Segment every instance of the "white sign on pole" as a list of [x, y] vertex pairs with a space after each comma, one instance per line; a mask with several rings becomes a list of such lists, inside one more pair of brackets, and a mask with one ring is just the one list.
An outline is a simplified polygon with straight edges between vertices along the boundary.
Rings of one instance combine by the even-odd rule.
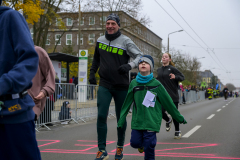
[[78, 101], [81, 102], [86, 102], [87, 98], [87, 78], [88, 62], [88, 50], [79, 50], [79, 66], [78, 73], [79, 71], [78, 76], [78, 86], [79, 84], [78, 91]]

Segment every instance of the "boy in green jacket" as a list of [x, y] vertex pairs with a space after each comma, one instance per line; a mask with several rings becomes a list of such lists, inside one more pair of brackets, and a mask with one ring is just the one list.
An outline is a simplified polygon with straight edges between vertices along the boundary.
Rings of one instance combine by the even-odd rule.
[[119, 128], [123, 127], [127, 115], [132, 103], [134, 103], [133, 107], [131, 127], [132, 130], [130, 143], [133, 148], [137, 148], [140, 153], [145, 152], [145, 159], [150, 160], [155, 160], [155, 148], [157, 139], [156, 138], [156, 133], [160, 131], [162, 116], [161, 106], [163, 106], [172, 117], [180, 123], [186, 124], [187, 122], [177, 109], [174, 104], [171, 98], [165, 89], [160, 82], [153, 77], [153, 73], [154, 63], [153, 58], [149, 55], [145, 55], [140, 58], [138, 68], [139, 72], [136, 78], [131, 83], [128, 90], [128, 93], [123, 105], [118, 123]]

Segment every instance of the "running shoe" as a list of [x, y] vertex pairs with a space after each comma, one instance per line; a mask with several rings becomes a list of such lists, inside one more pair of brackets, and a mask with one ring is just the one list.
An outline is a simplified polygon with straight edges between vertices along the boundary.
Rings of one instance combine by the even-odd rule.
[[181, 131], [175, 131], [175, 134], [174, 139], [180, 139], [181, 137]]
[[107, 151], [101, 152], [103, 151], [99, 151], [98, 150], [97, 155], [95, 160], [108, 160], [109, 159], [109, 155], [108, 155]]
[[169, 132], [171, 128], [172, 122], [174, 120], [170, 119], [170, 122], [166, 122], [166, 131]]
[[115, 160], [123, 160], [123, 147], [117, 147], [115, 156]]
[[142, 148], [138, 148], [138, 151], [141, 153], [145, 152], [144, 151], [144, 147], [140, 147]]

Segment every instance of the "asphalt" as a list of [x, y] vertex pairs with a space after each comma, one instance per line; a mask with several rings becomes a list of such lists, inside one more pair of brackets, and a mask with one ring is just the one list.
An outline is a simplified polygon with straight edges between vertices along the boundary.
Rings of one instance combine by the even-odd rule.
[[[240, 98], [230, 99], [227, 102], [220, 98], [219, 99], [209, 100], [179, 106], [179, 110], [184, 116], [188, 123], [184, 125], [180, 125], [180, 129], [184, 137], [178, 140], [174, 139], [174, 125], [169, 133], [165, 131], [165, 123], [163, 120], [160, 132], [157, 135], [157, 143], [155, 152], [156, 156], [156, 160], [168, 160], [175, 159], [173, 160], [220, 159], [240, 159], [240, 127], [239, 123], [240, 103]], [[42, 129], [37, 134], [37, 138], [41, 154], [43, 160], [94, 160], [98, 150], [97, 145], [96, 119], [83, 123], [78, 124], [72, 123], [68, 125], [58, 125], [51, 128], [53, 130]], [[109, 160], [114, 160], [117, 137], [116, 126], [117, 123], [115, 117], [108, 118], [108, 125], [107, 150], [110, 155]], [[144, 154], [140, 154], [137, 150], [132, 148], [129, 144], [131, 133], [131, 114], [127, 118], [128, 125], [126, 133], [124, 152], [124, 160], [144, 160]], [[187, 137], [186, 134], [194, 128], [198, 127], [198, 129]], [[209, 118], [213, 113], [214, 115], [211, 119]]]

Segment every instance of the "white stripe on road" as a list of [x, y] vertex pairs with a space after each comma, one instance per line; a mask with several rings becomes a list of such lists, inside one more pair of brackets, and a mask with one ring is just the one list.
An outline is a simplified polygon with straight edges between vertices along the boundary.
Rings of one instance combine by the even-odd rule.
[[225, 108], [225, 106], [221, 107], [224, 108]]
[[196, 126], [184, 135], [181, 137], [188, 138], [189, 137], [202, 126], [198, 125]]
[[218, 109], [217, 112], [221, 111], [221, 109]]
[[226, 105], [228, 105], [227, 103]]
[[210, 119], [214, 117], [216, 115], [214, 114], [210, 115], [207, 119]]

